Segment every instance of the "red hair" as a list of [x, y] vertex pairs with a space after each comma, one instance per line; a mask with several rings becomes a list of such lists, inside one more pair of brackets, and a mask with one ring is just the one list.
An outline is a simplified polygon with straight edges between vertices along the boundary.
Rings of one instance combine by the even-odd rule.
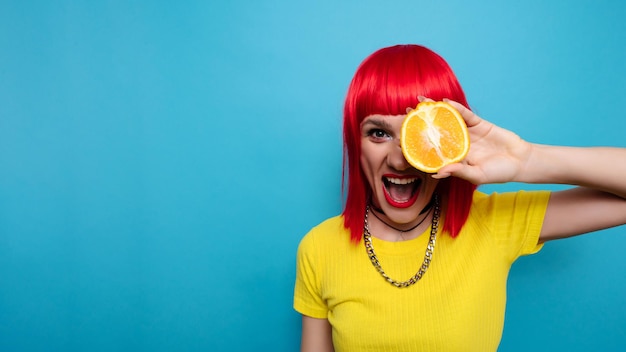
[[[420, 95], [438, 101], [448, 98], [468, 107], [465, 95], [453, 71], [442, 57], [427, 48], [417, 45], [398, 45], [378, 50], [365, 59], [358, 68], [350, 84], [345, 101], [343, 134], [344, 138], [344, 164], [343, 168], [344, 190], [347, 183], [347, 195], [343, 213], [345, 226], [350, 232], [352, 241], [358, 243], [362, 236], [366, 204], [371, 194], [371, 190], [361, 169], [360, 160], [361, 149], [360, 142], [360, 124], [365, 117], [373, 114], [396, 115], [405, 114], [407, 108], [416, 106]], [[453, 177], [441, 180], [436, 191], [441, 195], [444, 214], [443, 230], [456, 237], [467, 220], [472, 200], [472, 195], [477, 186], [465, 180]]]

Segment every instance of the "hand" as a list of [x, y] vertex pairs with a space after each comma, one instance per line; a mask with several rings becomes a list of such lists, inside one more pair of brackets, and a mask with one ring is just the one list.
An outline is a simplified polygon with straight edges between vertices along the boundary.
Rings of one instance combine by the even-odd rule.
[[477, 185], [491, 183], [501, 183], [513, 181], [523, 172], [526, 163], [532, 152], [532, 144], [528, 143], [512, 132], [499, 127], [481, 118], [461, 104], [444, 98], [444, 101], [450, 104], [460, 112], [467, 125], [470, 138], [470, 149], [466, 157], [463, 161], [443, 167], [433, 177], [438, 179], [453, 176], [465, 179]]

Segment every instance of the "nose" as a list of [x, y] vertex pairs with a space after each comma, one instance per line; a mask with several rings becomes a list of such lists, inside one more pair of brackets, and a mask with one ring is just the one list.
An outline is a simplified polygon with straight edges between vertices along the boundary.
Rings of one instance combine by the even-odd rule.
[[409, 169], [411, 166], [407, 161], [404, 156], [401, 149], [400, 142], [396, 143], [398, 144], [394, 143], [390, 146], [390, 151], [387, 158], [387, 164], [392, 168], [399, 171], [403, 171]]

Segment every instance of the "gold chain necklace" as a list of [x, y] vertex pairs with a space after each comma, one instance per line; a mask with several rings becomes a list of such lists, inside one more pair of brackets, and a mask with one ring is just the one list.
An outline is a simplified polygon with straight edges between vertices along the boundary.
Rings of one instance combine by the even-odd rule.
[[412, 285], [419, 281], [423, 276], [428, 268], [432, 259], [436, 240], [436, 235], [438, 230], [440, 211], [438, 197], [436, 194], [434, 200], [434, 211], [431, 225], [431, 229], [429, 241], [427, 245], [423, 262], [417, 273], [407, 281], [401, 282], [395, 280], [389, 277], [382, 268], [374, 250], [369, 229], [368, 223], [369, 205], [367, 205], [364, 222], [364, 233], [363, 231], [364, 244], [368, 255], [373, 265], [383, 278], [392, 285], [399, 288], [404, 288]]

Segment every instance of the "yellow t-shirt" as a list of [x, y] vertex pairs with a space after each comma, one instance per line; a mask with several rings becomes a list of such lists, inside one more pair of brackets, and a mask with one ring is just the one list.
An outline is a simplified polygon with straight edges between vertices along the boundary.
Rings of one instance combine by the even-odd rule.
[[[550, 192], [521, 192], [486, 195], [476, 191], [468, 220], [456, 239], [438, 233], [432, 261], [422, 280], [407, 288], [397, 288], [385, 281], [370, 262], [362, 241], [357, 246], [352, 242], [340, 216], [328, 219], [311, 230], [302, 240], [298, 249], [294, 307], [301, 314], [316, 318], [327, 318], [331, 325], [335, 351], [497, 351], [503, 330], [506, 295], [506, 282], [510, 267], [519, 256], [539, 251], [538, 240]], [[385, 272], [396, 281], [405, 281], [417, 272], [422, 262], [428, 240], [430, 229], [412, 241], [388, 242], [372, 237], [374, 249]]]

